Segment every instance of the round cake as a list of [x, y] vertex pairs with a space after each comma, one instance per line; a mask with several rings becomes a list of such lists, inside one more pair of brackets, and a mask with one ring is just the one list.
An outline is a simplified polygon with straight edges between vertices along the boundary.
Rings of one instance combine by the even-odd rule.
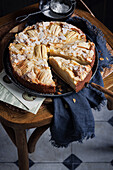
[[[14, 77], [23, 85], [38, 92], [45, 93], [55, 93], [56, 89], [55, 83], [53, 79], [51, 68], [52, 67], [59, 77], [61, 77], [67, 83], [77, 92], [83, 88], [85, 83], [89, 81], [91, 77], [92, 71], [91, 72], [95, 59], [95, 47], [94, 43], [86, 40], [86, 35], [78, 28], [72, 25], [65, 22], [41, 22], [31, 26], [26, 27], [23, 31], [15, 35], [15, 39], [9, 46], [10, 61], [13, 72]], [[49, 63], [51, 66], [50, 68]]]

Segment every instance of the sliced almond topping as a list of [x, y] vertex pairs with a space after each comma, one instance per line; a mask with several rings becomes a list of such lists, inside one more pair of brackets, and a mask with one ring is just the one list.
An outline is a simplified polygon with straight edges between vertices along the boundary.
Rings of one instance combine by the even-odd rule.
[[101, 61], [105, 60], [103, 59], [105, 58], [100, 58]]
[[76, 101], [76, 99], [74, 97], [73, 100], [74, 104]]

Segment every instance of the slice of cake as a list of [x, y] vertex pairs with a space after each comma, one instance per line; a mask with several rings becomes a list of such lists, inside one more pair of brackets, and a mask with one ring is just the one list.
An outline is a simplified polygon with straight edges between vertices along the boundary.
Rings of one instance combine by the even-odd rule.
[[58, 56], [62, 57], [66, 59], [69, 59], [74, 60], [80, 63], [81, 64], [87, 65], [88, 64], [92, 66], [93, 66], [95, 59], [95, 46], [93, 42], [74, 42], [76, 43], [66, 44], [55, 44], [51, 45], [48, 51], [49, 51], [51, 56]]
[[[29, 47], [25, 47], [20, 44], [15, 44], [13, 43], [12, 45], [11, 43], [9, 48], [13, 49], [9, 52], [11, 53], [10, 61], [12, 66], [13, 72], [14, 77], [23, 85], [29, 88], [39, 92], [46, 93], [55, 93], [55, 84], [52, 78], [52, 75], [50, 67], [48, 66], [47, 57], [48, 59], [46, 47], [45, 45], [39, 45], [35, 46], [29, 50], [27, 52], [27, 48]], [[25, 49], [22, 48], [24, 47]]]
[[92, 74], [91, 67], [90, 65], [81, 65], [75, 61], [73, 60], [69, 60], [69, 59], [67, 60], [63, 58], [59, 57], [49, 57], [49, 62], [56, 74], [60, 77], [68, 84], [77, 92], [79, 91], [84, 87], [85, 83], [89, 82], [90, 79]]

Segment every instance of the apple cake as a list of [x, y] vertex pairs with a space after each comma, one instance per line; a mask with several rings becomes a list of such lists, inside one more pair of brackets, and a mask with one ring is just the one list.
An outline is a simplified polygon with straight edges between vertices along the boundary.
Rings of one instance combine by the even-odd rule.
[[[23, 85], [38, 92], [45, 93], [55, 93], [56, 86], [52, 75], [51, 66], [53, 70], [77, 92], [82, 89], [86, 81], [88, 82], [90, 80], [92, 72], [91, 69], [93, 66], [95, 59], [95, 47], [94, 43], [90, 41], [86, 42], [86, 35], [77, 27], [72, 25], [65, 22], [54, 22], [45, 22], [37, 23], [34, 25], [26, 27], [23, 31], [15, 35], [15, 39], [9, 46], [9, 51], [10, 61], [14, 77]], [[51, 68], [49, 65], [50, 62]]]
[[49, 57], [49, 62], [57, 75], [61, 77], [61, 79], [62, 79], [73, 88], [76, 92], [80, 91], [81, 87], [83, 88], [83, 86], [84, 86], [87, 81], [88, 83], [90, 76], [91, 78], [92, 73], [91, 66], [89, 65], [82, 65], [73, 60], [61, 58], [62, 57], [51, 57], [53, 56]]

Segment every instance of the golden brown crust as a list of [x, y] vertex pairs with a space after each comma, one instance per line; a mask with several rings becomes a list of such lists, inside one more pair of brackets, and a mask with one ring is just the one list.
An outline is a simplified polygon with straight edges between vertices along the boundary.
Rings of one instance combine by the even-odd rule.
[[92, 60], [91, 67], [93, 67], [95, 62], [96, 54], [95, 47], [93, 45], [92, 49], [94, 52], [93, 59]]
[[15, 72], [13, 70], [13, 74], [17, 81], [18, 80], [20, 83], [21, 84], [26, 87], [33, 90], [38, 92], [41, 93], [46, 93], [44, 94], [49, 93], [55, 93], [56, 89], [56, 87], [52, 85], [49, 85], [49, 86], [45, 84], [41, 84], [41, 83], [36, 84], [32, 82], [27, 81], [21, 77]]
[[89, 83], [90, 80], [92, 75], [92, 70], [91, 70], [83, 81], [79, 81], [76, 87], [76, 92], [78, 92], [84, 88], [87, 83]]

